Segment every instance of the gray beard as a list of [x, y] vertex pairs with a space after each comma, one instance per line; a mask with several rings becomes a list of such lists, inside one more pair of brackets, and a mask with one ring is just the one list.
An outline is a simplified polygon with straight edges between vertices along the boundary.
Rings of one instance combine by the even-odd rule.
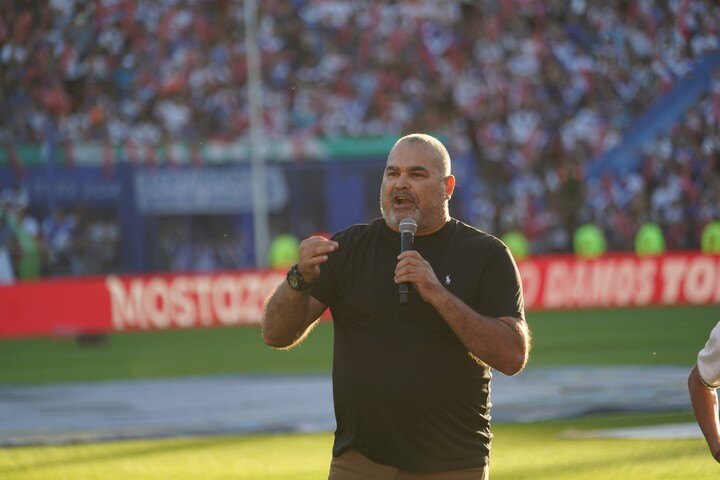
[[417, 224], [419, 229], [421, 229], [424, 222], [421, 219], [421, 215], [419, 209], [415, 208], [412, 213], [407, 213], [402, 215], [402, 218], [395, 212], [391, 210], [388, 212], [385, 211], [382, 204], [382, 200], [380, 201], [380, 207], [383, 218], [388, 225], [394, 230], [398, 230], [400, 221], [405, 218], [412, 218]]

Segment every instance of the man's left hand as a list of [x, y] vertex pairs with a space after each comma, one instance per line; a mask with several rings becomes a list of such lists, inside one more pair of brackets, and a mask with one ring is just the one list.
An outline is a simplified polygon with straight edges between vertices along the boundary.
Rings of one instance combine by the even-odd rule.
[[438, 279], [429, 263], [415, 250], [411, 250], [403, 252], [399, 255], [396, 267], [394, 280], [396, 284], [407, 282], [413, 285], [425, 302], [432, 303], [432, 299], [439, 293], [444, 292], [444, 288]]

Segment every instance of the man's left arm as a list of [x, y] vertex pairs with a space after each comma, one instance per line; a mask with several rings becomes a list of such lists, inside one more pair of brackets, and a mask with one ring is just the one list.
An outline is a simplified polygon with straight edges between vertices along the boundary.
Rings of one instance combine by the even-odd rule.
[[513, 375], [521, 371], [527, 362], [530, 346], [530, 331], [524, 319], [507, 316], [497, 318], [481, 315], [449, 291], [440, 283], [430, 265], [415, 251], [406, 251], [400, 255], [395, 274], [395, 283], [409, 282], [413, 284], [424, 301], [431, 304], [445, 320], [463, 343], [474, 356], [491, 367], [507, 375]]

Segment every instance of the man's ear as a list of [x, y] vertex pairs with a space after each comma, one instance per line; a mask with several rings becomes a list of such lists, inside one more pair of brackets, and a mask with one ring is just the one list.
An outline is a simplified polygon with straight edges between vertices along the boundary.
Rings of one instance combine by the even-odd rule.
[[456, 184], [454, 175], [450, 175], [446, 177], [445, 177], [444, 181], [445, 191], [445, 197], [449, 200], [452, 196]]

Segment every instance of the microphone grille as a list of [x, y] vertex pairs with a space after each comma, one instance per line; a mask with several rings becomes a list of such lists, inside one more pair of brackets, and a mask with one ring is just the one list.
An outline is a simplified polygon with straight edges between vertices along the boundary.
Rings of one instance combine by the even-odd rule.
[[417, 225], [416, 221], [412, 218], [405, 218], [400, 221], [399, 225], [399, 229], [400, 233], [410, 233], [415, 234], [417, 230]]

